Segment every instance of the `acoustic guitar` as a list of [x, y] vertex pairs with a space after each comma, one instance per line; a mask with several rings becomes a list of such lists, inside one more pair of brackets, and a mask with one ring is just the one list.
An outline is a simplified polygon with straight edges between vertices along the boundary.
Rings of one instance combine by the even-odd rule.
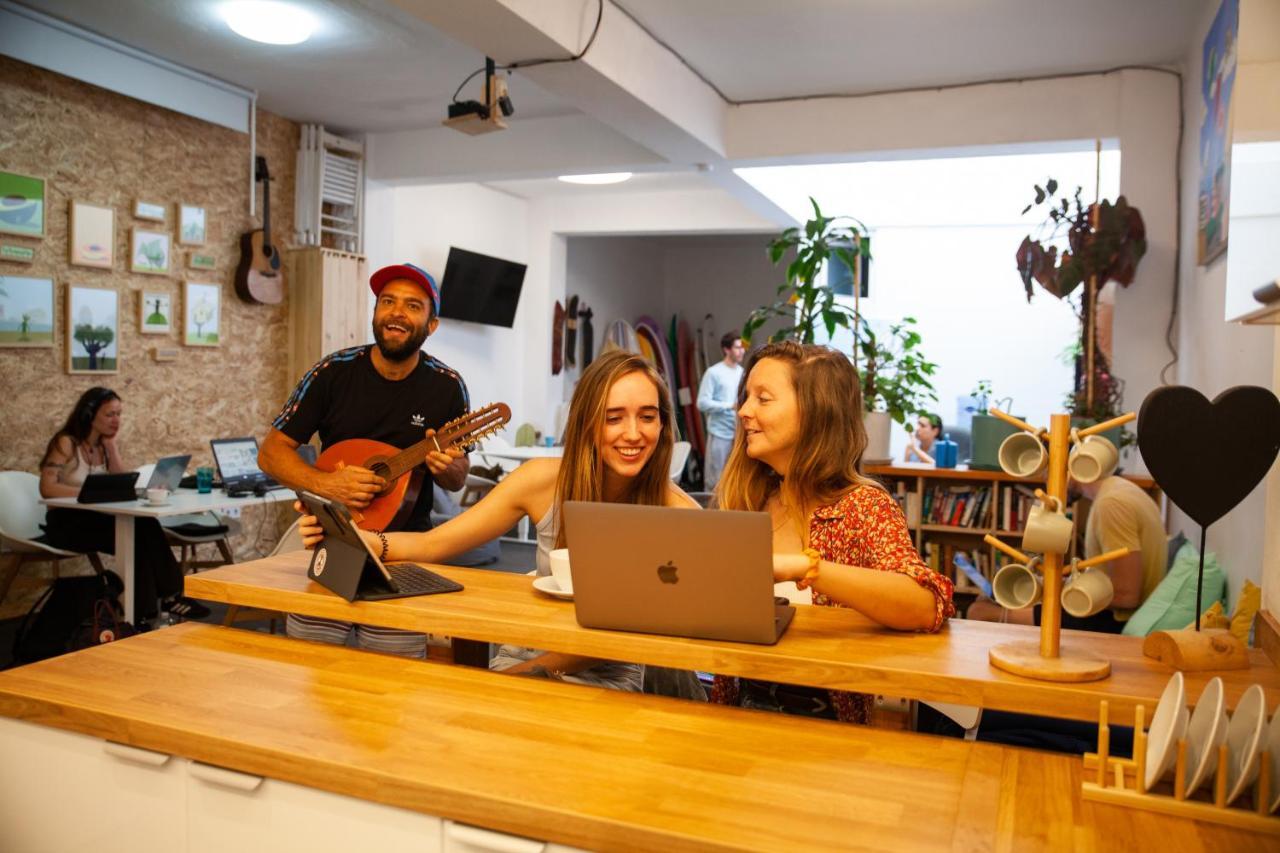
[[245, 232], [240, 239], [241, 257], [236, 271], [235, 284], [237, 295], [246, 302], [264, 304], [279, 304], [284, 298], [284, 279], [279, 249], [271, 243], [269, 189], [271, 180], [265, 157], [257, 156], [255, 162], [255, 181], [263, 183], [263, 227]]
[[434, 435], [402, 450], [386, 443], [367, 439], [349, 439], [330, 446], [318, 457], [315, 468], [329, 473], [345, 466], [354, 465], [369, 469], [386, 481], [386, 486], [365, 509], [349, 508], [359, 527], [366, 530], [379, 531], [403, 525], [415, 506], [427, 473], [422, 463], [429, 452], [465, 445], [495, 433], [511, 420], [511, 411], [505, 403], [495, 403], [444, 424]]

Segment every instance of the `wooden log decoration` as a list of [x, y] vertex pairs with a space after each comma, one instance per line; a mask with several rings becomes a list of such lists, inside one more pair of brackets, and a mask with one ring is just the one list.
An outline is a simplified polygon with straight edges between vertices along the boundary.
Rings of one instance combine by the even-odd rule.
[[1154, 631], [1146, 637], [1143, 644], [1143, 655], [1156, 659], [1177, 670], [1184, 671], [1215, 671], [1245, 669], [1249, 668], [1249, 660], [1246, 646], [1226, 629], [1181, 630]]

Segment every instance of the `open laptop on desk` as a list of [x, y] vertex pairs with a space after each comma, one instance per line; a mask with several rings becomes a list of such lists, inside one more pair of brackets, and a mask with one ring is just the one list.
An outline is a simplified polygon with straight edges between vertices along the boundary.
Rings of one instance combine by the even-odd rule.
[[314, 550], [308, 570], [308, 577], [351, 602], [357, 600], [381, 600], [463, 590], [463, 585], [414, 564], [385, 564], [367, 547], [347, 509], [341, 504], [306, 491], [300, 491], [296, 494], [309, 513], [316, 517], [324, 530], [324, 540]]
[[576, 617], [581, 626], [696, 638], [770, 644], [778, 641], [795, 614], [793, 606], [776, 604], [773, 591], [771, 523], [768, 514], [724, 511], [708, 512], [636, 505], [569, 501], [564, 505], [566, 533], [570, 554]]
[[220, 478], [228, 494], [240, 492], [264, 491], [281, 487], [279, 483], [264, 473], [258, 466], [258, 443], [253, 437], [218, 439], [211, 441], [211, 447]]
[[145, 499], [147, 490], [162, 488], [172, 492], [178, 489], [191, 456], [188, 454], [165, 457], [161, 458], [156, 464], [147, 485], [136, 490], [136, 497]]

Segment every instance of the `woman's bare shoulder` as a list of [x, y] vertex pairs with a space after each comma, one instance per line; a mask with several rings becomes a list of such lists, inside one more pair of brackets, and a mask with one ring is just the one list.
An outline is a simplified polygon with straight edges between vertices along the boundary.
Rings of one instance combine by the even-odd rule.
[[701, 505], [680, 487], [672, 483], [668, 491], [666, 505], [670, 507], [686, 509], [702, 509]]

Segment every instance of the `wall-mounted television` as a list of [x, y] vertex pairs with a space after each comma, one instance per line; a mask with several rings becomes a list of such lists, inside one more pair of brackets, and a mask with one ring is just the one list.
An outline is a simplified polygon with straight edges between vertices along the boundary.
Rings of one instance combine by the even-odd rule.
[[441, 287], [440, 317], [512, 328], [526, 269], [525, 265], [451, 246], [447, 260]]

